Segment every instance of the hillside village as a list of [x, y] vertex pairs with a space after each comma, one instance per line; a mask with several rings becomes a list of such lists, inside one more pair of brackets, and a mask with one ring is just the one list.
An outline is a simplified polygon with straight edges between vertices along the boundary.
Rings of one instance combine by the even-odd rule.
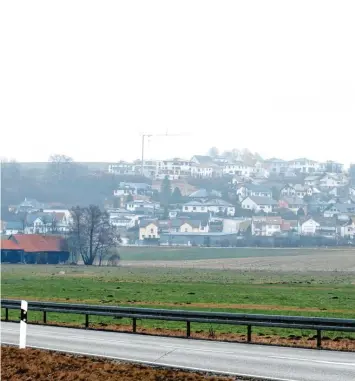
[[[118, 229], [123, 245], [135, 245], [230, 246], [264, 246], [350, 245], [355, 243], [355, 165], [351, 166], [349, 171], [345, 171], [343, 164], [330, 161], [322, 163], [304, 158], [287, 161], [273, 158], [268, 160], [256, 159], [247, 162], [240, 158], [230, 158], [219, 155], [211, 156], [195, 155], [189, 161], [180, 159], [128, 163], [122, 162], [107, 165], [106, 172], [114, 176], [127, 177], [131, 181], [120, 181], [110, 197], [105, 197], [103, 204], [110, 218], [110, 223]], [[1, 221], [2, 234], [8, 236], [23, 234], [58, 235], [65, 236], [69, 234], [71, 221], [70, 205], [56, 207], [31, 198], [26, 198], [17, 205], [9, 205], [6, 218]], [[146, 181], [132, 181], [137, 177]]]

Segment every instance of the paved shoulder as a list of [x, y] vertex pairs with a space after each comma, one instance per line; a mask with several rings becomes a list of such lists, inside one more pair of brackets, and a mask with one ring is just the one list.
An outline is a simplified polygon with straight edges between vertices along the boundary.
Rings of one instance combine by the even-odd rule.
[[[183, 339], [108, 332], [93, 331], [56, 327], [28, 325], [28, 333], [27, 342], [28, 346], [88, 355], [100, 356], [117, 359], [174, 367], [232, 374], [246, 375], [277, 380], [298, 381], [355, 381], [355, 354], [351, 353], [277, 347]], [[13, 323], [1, 323], [1, 343], [18, 344], [19, 336], [19, 324]]]

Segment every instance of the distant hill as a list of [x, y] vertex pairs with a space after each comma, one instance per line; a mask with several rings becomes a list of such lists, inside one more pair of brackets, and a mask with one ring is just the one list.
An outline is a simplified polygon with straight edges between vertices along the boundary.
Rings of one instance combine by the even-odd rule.
[[[107, 171], [110, 164], [114, 164], [110, 162], [74, 162], [77, 164], [85, 166], [90, 170], [94, 170]], [[32, 169], [43, 170], [47, 168], [48, 162], [16, 162], [21, 168], [25, 170]], [[8, 163], [2, 163], [5, 167]]]

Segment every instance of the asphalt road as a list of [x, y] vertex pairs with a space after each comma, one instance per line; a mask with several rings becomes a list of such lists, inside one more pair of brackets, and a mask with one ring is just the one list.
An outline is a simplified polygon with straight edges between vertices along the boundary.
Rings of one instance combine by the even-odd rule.
[[[219, 342], [148, 336], [124, 333], [117, 333], [44, 326], [28, 325], [27, 334], [27, 345], [33, 347], [87, 355], [91, 355], [136, 362], [172, 367], [230, 374], [245, 375], [275, 380], [300, 381], [355, 381], [355, 353], [303, 349]], [[1, 322], [1, 343], [19, 345], [19, 324]]]

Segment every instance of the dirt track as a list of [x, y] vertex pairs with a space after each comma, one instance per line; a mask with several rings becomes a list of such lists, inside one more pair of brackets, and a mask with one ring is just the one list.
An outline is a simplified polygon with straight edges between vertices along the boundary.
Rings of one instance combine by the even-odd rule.
[[256, 270], [277, 271], [293, 271], [297, 272], [318, 271], [338, 271], [355, 272], [355, 250], [347, 250], [343, 252], [339, 251], [331, 251], [326, 253], [318, 254], [287, 256], [259, 257], [218, 259], [198, 260], [193, 260], [161, 261], [157, 260], [141, 261], [123, 261], [119, 264], [123, 266], [134, 267], [159, 267], [214, 269]]

